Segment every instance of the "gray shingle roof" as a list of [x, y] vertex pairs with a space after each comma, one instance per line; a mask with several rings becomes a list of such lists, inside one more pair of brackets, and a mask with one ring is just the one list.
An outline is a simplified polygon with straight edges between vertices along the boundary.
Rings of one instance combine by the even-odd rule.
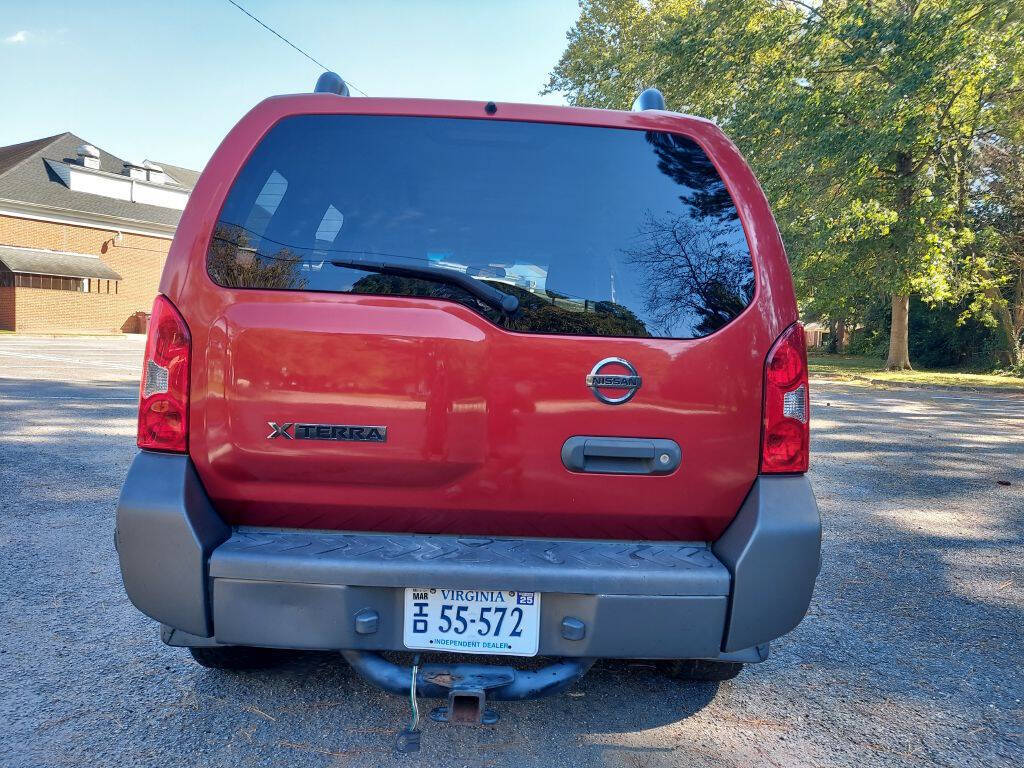
[[97, 257], [84, 254], [0, 245], [0, 262], [13, 272], [20, 273], [50, 275], [71, 277], [121, 280], [121, 276], [109, 267]]
[[[158, 206], [119, 200], [68, 189], [47, 165], [45, 160], [64, 162], [76, 160], [78, 147], [87, 142], [74, 134], [68, 132], [46, 139], [0, 148], [0, 200], [10, 200], [78, 212], [100, 214], [142, 223], [176, 226], [180, 218], [181, 211]], [[121, 174], [124, 168], [124, 160], [101, 149], [100, 170]], [[172, 172], [171, 176], [183, 186], [191, 188], [192, 184]]]
[[153, 162], [162, 167], [166, 174], [170, 176], [173, 180], [181, 185], [190, 189], [194, 188], [201, 172], [154, 160]]
[[60, 134], [53, 136], [3, 147], [0, 147], [0, 174], [4, 174], [3, 173], [62, 136]]

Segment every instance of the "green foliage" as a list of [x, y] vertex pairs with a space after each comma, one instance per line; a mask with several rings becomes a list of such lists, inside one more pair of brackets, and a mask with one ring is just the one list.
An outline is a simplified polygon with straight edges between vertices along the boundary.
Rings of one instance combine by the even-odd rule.
[[[968, 312], [967, 302], [930, 305], [914, 296], [911, 301], [910, 322], [910, 353], [915, 361], [926, 368], [964, 368], [987, 369], [996, 365], [999, 346], [999, 338], [993, 323]], [[888, 302], [874, 301], [864, 311], [865, 326], [852, 333], [848, 352], [855, 355], [862, 355], [882, 360], [887, 352], [890, 316]]]
[[965, 313], [983, 315], [990, 310], [992, 285], [1005, 288], [1006, 272], [995, 236], [982, 237], [978, 198], [986, 194], [978, 160], [980, 143], [995, 136], [1020, 136], [1024, 101], [1024, 26], [1021, 3], [1009, 0], [663, 0], [583, 0], [581, 16], [547, 86], [580, 105], [625, 108], [641, 87], [657, 84], [673, 107], [715, 119], [745, 153], [770, 198], [792, 261], [802, 307], [809, 317], [863, 322], [863, 309], [872, 299], [911, 293], [927, 304], [963, 304]]

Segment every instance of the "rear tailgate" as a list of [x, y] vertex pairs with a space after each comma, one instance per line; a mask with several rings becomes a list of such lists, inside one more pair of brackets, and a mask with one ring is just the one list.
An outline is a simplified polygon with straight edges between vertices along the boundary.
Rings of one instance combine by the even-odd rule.
[[[183, 312], [192, 329], [194, 349], [189, 453], [217, 510], [234, 524], [348, 530], [622, 539], [707, 540], [717, 537], [735, 514], [757, 474], [764, 358], [780, 326], [760, 268], [757, 285], [741, 218], [716, 170], [695, 141], [664, 132], [526, 123], [421, 119], [412, 127], [397, 119], [309, 116], [280, 122], [256, 148], [224, 203], [213, 239], [197, 238]], [[567, 439], [581, 437], [675, 441], [681, 450], [680, 466], [668, 474], [573, 472], [562, 461]], [[336, 253], [461, 270], [521, 299], [522, 310], [509, 318], [450, 286], [331, 266]], [[628, 389], [592, 391], [587, 378], [606, 357], [627, 360], [642, 383], [627, 403], [604, 402]], [[598, 373], [628, 376], [632, 371], [615, 362]], [[748, 189], [763, 200], [747, 170]], [[513, 127], [487, 134], [488, 125]]]
[[[242, 293], [217, 319], [206, 350], [207, 385], [199, 422], [193, 421], [191, 452], [215, 505], [232, 522], [286, 527], [534, 536], [706, 540], [718, 534], [735, 513], [757, 473], [762, 355], [751, 351], [755, 317], [734, 323], [708, 339], [681, 341], [570, 338], [516, 334], [496, 328], [470, 310], [438, 302], [321, 295], [296, 301], [294, 294]], [[670, 439], [682, 448], [681, 468], [668, 476], [574, 473], [562, 466], [561, 449], [568, 438], [582, 435]], [[620, 407], [599, 402], [584, 381], [596, 362], [611, 355], [629, 360], [642, 377], [642, 387], [630, 402]], [[386, 442], [269, 439], [269, 422], [386, 427]]]

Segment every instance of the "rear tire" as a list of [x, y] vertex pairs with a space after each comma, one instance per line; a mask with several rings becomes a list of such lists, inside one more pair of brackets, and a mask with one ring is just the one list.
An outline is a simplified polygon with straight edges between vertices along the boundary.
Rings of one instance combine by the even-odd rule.
[[276, 649], [240, 646], [213, 646], [209, 647], [192, 647], [188, 649], [194, 660], [203, 667], [222, 670], [235, 671], [262, 669], [278, 665], [284, 661], [290, 655], [285, 651]]
[[736, 662], [729, 662], [702, 660], [676, 660], [668, 663], [666, 670], [668, 676], [678, 680], [709, 682], [719, 682], [733, 679], [742, 671], [744, 664]]

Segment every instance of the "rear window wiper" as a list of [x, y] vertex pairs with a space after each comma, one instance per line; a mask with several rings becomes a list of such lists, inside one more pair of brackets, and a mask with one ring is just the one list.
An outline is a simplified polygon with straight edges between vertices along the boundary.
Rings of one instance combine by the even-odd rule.
[[357, 258], [349, 259], [332, 259], [330, 263], [335, 266], [397, 276], [419, 278], [446, 283], [460, 287], [490, 306], [508, 314], [513, 314], [518, 310], [519, 301], [517, 297], [502, 291], [465, 273], [445, 268], [399, 264], [386, 261]]

